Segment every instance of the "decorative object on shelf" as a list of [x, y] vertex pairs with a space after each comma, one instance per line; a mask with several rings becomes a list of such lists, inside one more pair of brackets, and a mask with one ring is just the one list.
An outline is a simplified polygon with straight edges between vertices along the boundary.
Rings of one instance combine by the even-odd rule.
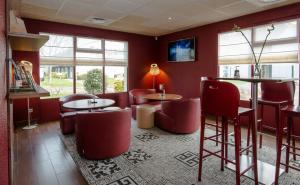
[[15, 63], [14, 60], [10, 59], [9, 58], [10, 68], [11, 73], [10, 73], [12, 81], [10, 83], [10, 91], [13, 92], [33, 91], [36, 91], [36, 83], [33, 78], [32, 75], [32, 65], [30, 62], [26, 61], [22, 61], [18, 64]]
[[234, 78], [240, 78], [240, 72], [238, 68], [240, 66], [236, 66], [235, 70], [234, 71]]
[[270, 28], [267, 29], [268, 32], [265, 38], [260, 52], [258, 58], [257, 58], [252, 45], [246, 36], [243, 32], [240, 27], [235, 24], [234, 25], [233, 30], [236, 32], [240, 32], [242, 35], [246, 40], [251, 49], [251, 51], [253, 55], [255, 61], [254, 72], [254, 77], [259, 78], [261, 78], [261, 70], [260, 61], [262, 53], [268, 38], [271, 33], [275, 28], [273, 24], [272, 24]]
[[160, 70], [157, 64], [151, 64], [149, 73], [152, 75], [153, 79], [152, 78], [153, 84], [153, 89], [155, 89], [155, 76], [157, 76], [160, 72]]

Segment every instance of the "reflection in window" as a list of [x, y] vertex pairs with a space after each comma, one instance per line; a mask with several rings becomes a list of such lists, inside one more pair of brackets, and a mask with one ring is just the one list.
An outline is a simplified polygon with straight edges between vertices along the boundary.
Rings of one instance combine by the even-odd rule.
[[118, 66], [106, 66], [105, 69], [105, 79], [106, 85], [105, 92], [109, 93], [114, 92], [122, 92], [126, 91], [127, 83], [127, 70], [126, 68], [128, 67]]
[[81, 93], [98, 94], [103, 92], [103, 73], [102, 66], [76, 66], [76, 93]]
[[46, 89], [50, 92], [51, 97], [59, 97], [74, 93], [73, 92], [73, 67], [71, 66], [67, 66], [47, 65], [41, 65], [40, 68], [40, 85]]

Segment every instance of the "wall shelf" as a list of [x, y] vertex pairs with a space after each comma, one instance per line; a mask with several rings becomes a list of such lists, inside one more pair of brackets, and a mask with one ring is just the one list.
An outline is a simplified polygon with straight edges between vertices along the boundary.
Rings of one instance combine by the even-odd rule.
[[40, 48], [49, 40], [49, 36], [43, 35], [34, 34], [24, 33], [8, 33], [8, 36], [9, 40], [12, 50], [25, 51], [39, 51]]
[[37, 91], [21, 92], [10, 92], [8, 95], [10, 100], [17, 99], [34, 98], [47, 96], [51, 96], [50, 95], [49, 91], [48, 91], [41, 87], [37, 85], [36, 90]]

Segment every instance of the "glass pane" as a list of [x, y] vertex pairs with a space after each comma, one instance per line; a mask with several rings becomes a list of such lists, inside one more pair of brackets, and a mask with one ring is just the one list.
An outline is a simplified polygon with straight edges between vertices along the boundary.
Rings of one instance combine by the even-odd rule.
[[41, 59], [42, 57], [46, 57], [63, 58], [73, 58], [73, 48], [54, 47], [44, 46], [40, 49], [40, 55]]
[[[291, 43], [289, 44], [280, 44], [265, 46], [263, 52], [264, 53], [277, 53], [289, 51], [298, 51], [298, 43]], [[261, 47], [255, 47], [254, 50], [257, 55], [261, 52]]]
[[128, 54], [127, 52], [113, 51], [105, 51], [105, 56], [106, 60], [119, 61], [127, 61]]
[[103, 54], [99, 53], [90, 53], [80, 52], [76, 52], [76, 58], [82, 60], [91, 60], [89, 59], [93, 60], [97, 59], [99, 61], [103, 61]]
[[[287, 63], [283, 64], [263, 64], [262, 67], [262, 73], [263, 77], [270, 78], [284, 78], [291, 79], [295, 78], [298, 79], [299, 77], [299, 64]], [[294, 100], [294, 104], [297, 105], [298, 105], [299, 101], [299, 82], [297, 79], [296, 83], [296, 87]], [[259, 94], [260, 96], [260, 92], [259, 90]]]
[[42, 58], [46, 57], [63, 58], [72, 58], [73, 56], [73, 37], [69, 36], [55, 35], [49, 35], [49, 39], [46, 43], [40, 50], [40, 57]]
[[[50, 98], [54, 97], [59, 97], [71, 94], [73, 93], [73, 68], [72, 66], [68, 66], [48, 65], [41, 65], [40, 68], [40, 83], [42, 87], [46, 89], [50, 92]], [[48, 98], [49, 98], [49, 97], [45, 97]]]
[[[297, 21], [289, 21], [291, 22], [286, 22], [274, 24], [275, 29], [273, 30], [268, 38], [268, 40], [277, 40], [291, 38], [296, 38], [297, 36]], [[255, 41], [258, 42], [264, 41], [266, 36], [268, 32], [267, 29], [271, 27], [270, 23], [269, 25], [267, 25], [255, 28], [254, 31], [255, 37]]]
[[219, 49], [219, 56], [228, 56], [245, 55], [251, 55], [251, 49], [249, 45], [247, 44], [234, 44], [236, 45], [232, 45], [220, 46]]
[[264, 77], [271, 78], [299, 78], [299, 69], [298, 64], [290, 64], [287, 63], [283, 64], [263, 64], [262, 67], [262, 74]]
[[[233, 31], [231, 32], [223, 33], [219, 34], [219, 45], [231, 45], [236, 44], [247, 43], [246, 39], [243, 36], [240, 32], [237, 32]], [[249, 29], [246, 29], [242, 30], [246, 37], [248, 38], [249, 42], [251, 42], [251, 30]]]
[[77, 48], [84, 49], [94, 49], [101, 50], [102, 46], [101, 44], [102, 40], [98, 39], [94, 39], [88, 38], [77, 37]]
[[105, 69], [105, 81], [106, 83], [105, 92], [109, 93], [110, 92], [122, 92], [127, 91], [127, 67], [119, 66], [106, 66]]
[[[259, 61], [266, 63], [289, 63], [293, 62], [297, 63], [298, 61], [298, 44], [296, 43], [293, 43], [289, 44], [280, 44], [267, 46], [265, 47], [261, 56], [261, 60]], [[257, 58], [258, 58], [261, 51], [261, 47], [256, 47], [254, 48]]]
[[113, 41], [105, 40], [105, 50], [121, 51], [125, 51], [129, 50], [127, 48], [127, 42]]
[[51, 35], [44, 33], [40, 33], [43, 35], [47, 35], [49, 36], [49, 40], [46, 42], [44, 46], [55, 47], [62, 47], [73, 48], [73, 37], [71, 36], [57, 35], [51, 34]]
[[[234, 77], [234, 72], [237, 68], [239, 70], [240, 76], [241, 77], [245, 77], [243, 78], [250, 77], [251, 75], [251, 65], [220, 65], [219, 68], [219, 76], [222, 77]], [[235, 84], [238, 88], [240, 92], [240, 99], [245, 100], [249, 100], [249, 99], [251, 96], [251, 84], [247, 82], [232, 80], [234, 81], [229, 81], [228, 79], [228, 82]]]
[[76, 93], [81, 93], [98, 94], [103, 92], [103, 73], [102, 66], [76, 66]]

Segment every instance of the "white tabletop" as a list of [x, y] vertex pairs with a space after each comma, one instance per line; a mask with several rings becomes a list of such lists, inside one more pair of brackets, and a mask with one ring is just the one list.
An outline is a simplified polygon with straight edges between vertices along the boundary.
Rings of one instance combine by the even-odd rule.
[[114, 100], [108, 99], [93, 99], [97, 102], [93, 103], [90, 102], [94, 100], [92, 99], [82, 99], [80, 100], [76, 100], [65, 103], [63, 105], [64, 108], [75, 109], [79, 110], [83, 110], [94, 109], [107, 107], [112, 105], [116, 102]]

